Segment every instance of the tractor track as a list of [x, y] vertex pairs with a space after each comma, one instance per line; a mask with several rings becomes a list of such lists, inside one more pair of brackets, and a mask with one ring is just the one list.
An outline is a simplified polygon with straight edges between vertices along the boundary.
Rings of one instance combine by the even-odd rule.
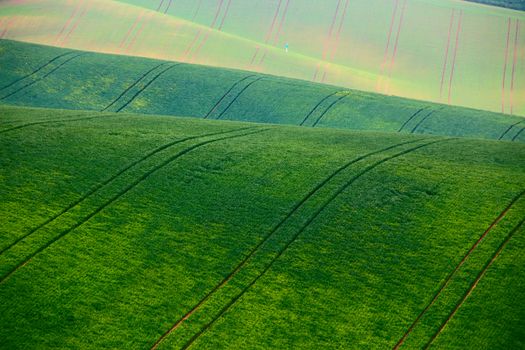
[[[196, 149], [209, 144], [225, 140], [247, 136], [267, 131], [269, 129], [258, 129], [260, 130], [251, 131], [240, 134], [220, 137], [215, 139], [204, 141], [188, 147], [182, 150], [175, 155], [155, 166], [140, 177], [113, 196], [103, 204], [86, 216], [81, 220], [69, 228], [63, 231], [26, 257], [24, 261], [19, 263], [12, 269], [0, 278], [0, 284], [4, 283], [7, 280], [22, 267], [28, 264], [34, 257], [71, 232], [81, 226], [110, 205], [132, 190], [151, 175], [160, 170], [184, 155]], [[257, 127], [237, 129], [231, 132], [240, 131], [245, 131], [248, 129], [259, 128]]]
[[236, 87], [241, 83], [246, 80], [257, 75], [253, 74], [253, 75], [249, 75], [244, 77], [233, 84], [226, 92], [217, 102], [203, 118], [204, 119], [208, 119], [211, 114], [217, 109], [220, 104], [233, 90]]
[[176, 63], [178, 64], [173, 64], [166, 68], [161, 71], [161, 72], [154, 76], [152, 80], [151, 80], [143, 87], [133, 95], [131, 99], [122, 106], [115, 111], [118, 113], [128, 106], [130, 104], [143, 92], [154, 82], [159, 78], [165, 73], [173, 68], [177, 66], [182, 65], [182, 63]]
[[524, 127], [520, 129], [512, 139], [512, 141], [515, 141], [525, 129], [525, 127]]
[[425, 350], [429, 348], [434, 341], [442, 332], [447, 325], [471, 294], [488, 270], [499, 256], [510, 240], [514, 235], [521, 227], [525, 222], [525, 217], [512, 229], [498, 248], [493, 254], [490, 260], [488, 261], [467, 290], [443, 323], [437, 331], [424, 346]]
[[168, 64], [168, 62], [164, 62], [162, 63], [157, 65], [148, 70], [127, 88], [115, 99], [107, 106], [100, 111], [105, 111], [107, 110], [120, 100], [124, 95], [137, 85], [152, 72], [162, 66]]
[[286, 244], [260, 273], [227, 304], [219, 311], [220, 312], [198, 332], [181, 348], [186, 349], [190, 347], [196, 339], [197, 339], [203, 334], [227, 311], [263, 276], [282, 255], [287, 250], [290, 245], [294, 243], [301, 233], [305, 231], [310, 225], [333, 201], [336, 198], [358, 179], [380, 165], [389, 161], [417, 150], [424, 147], [443, 142], [453, 140], [451, 139], [444, 140], [438, 140], [419, 145], [382, 159], [369, 166], [350, 179], [333, 194], [308, 220], [294, 236]]
[[221, 119], [222, 117], [229, 109], [233, 104], [250, 86], [263, 79], [265, 78], [263, 77], [259, 77], [248, 84], [241, 90], [227, 106], [219, 115], [216, 119]]
[[301, 126], [305, 125], [304, 124], [315, 111], [322, 103], [331, 97], [342, 91], [336, 91], [326, 96], [317, 103], [308, 113], [303, 120], [299, 125]]
[[507, 206], [489, 226], [475, 243], [471, 247], [455, 267], [448, 275], [430, 301], [418, 315], [407, 330], [393, 348], [395, 350], [399, 349], [407, 338], [415, 328], [421, 319], [435, 303], [455, 275], [468, 259], [473, 252], [498, 223], [505, 217], [508, 212], [518, 200], [525, 195], [525, 191], [523, 191], [516, 196], [515, 196]]
[[[70, 122], [88, 120], [94, 119], [105, 118], [116, 117], [113, 115], [98, 115], [94, 116], [87, 116], [82, 118], [66, 119], [60, 119], [52, 120], [40, 121], [29, 123], [24, 124], [16, 126], [6, 129], [0, 130], [0, 134], [31, 126], [38, 125], [53, 123]], [[84, 115], [82, 114], [78, 114], [69, 116], [70, 117], [74, 117]]]
[[253, 248], [249, 252], [225, 278], [211, 290], [181, 318], [155, 342], [151, 349], [156, 349], [161, 342], [183, 323], [187, 319], [195, 312], [216, 292], [232, 279], [257, 252], [267, 241], [271, 239], [282, 226], [312, 197], [335, 177], [352, 165], [360, 161], [375, 155], [409, 144], [416, 143], [424, 139], [417, 139], [392, 145], [382, 149], [368, 153], [353, 159], [338, 168], [320, 182], [299, 201], [295, 204], [285, 217], [279, 221], [277, 225]]
[[1, 250], [0, 251], [0, 255], [10, 249], [24, 239], [30, 236], [37, 231], [52, 222], [58, 219], [63, 215], [80, 204], [87, 198], [116, 179], [121, 175], [133, 167], [139, 164], [164, 150], [165, 150], [175, 145], [188, 141], [199, 138], [214, 136], [233, 132], [243, 130], [254, 128], [255, 127], [248, 127], [243, 129], [235, 129], [230, 131], [210, 133], [201, 135], [191, 136], [176, 140], [162, 145], [147, 153], [138, 159], [129, 164], [107, 179], [97, 184], [79, 198], [70, 204], [65, 208], [25, 234], [17, 239], [9, 245]]
[[74, 53], [74, 51], [70, 51], [65, 53], [64, 53], [57, 56], [53, 58], [44, 64], [40, 66], [32, 72], [31, 73], [19, 78], [12, 82], [7, 85], [0, 88], [0, 92], [12, 86], [17, 83], [34, 75], [51, 64], [55, 61], [67, 55]]
[[502, 133], [498, 139], [498, 140], [502, 140], [504, 136], [505, 136], [516, 126], [525, 121], [523, 120], [521, 120], [511, 125]]
[[440, 111], [444, 108], [442, 108], [438, 110], [433, 110], [431, 111], [424, 117], [419, 121], [411, 131], [412, 134], [415, 133], [416, 130], [431, 116], [435, 113], [435, 112]]
[[330, 109], [332, 108], [338, 103], [349, 96], [349, 94], [345, 94], [334, 101], [329, 105], [317, 119], [312, 125], [312, 127], [316, 127], [318, 124]]
[[63, 66], [69, 62], [79, 57], [90, 54], [91, 53], [83, 52], [69, 58], [54, 68], [49, 72], [42, 76], [28, 83], [7, 95], [4, 96], [0, 98], [0, 100], [3, 100], [10, 97], [23, 90], [43, 80]]
[[425, 107], [424, 107], [415, 112], [410, 118], [405, 121], [398, 131], [399, 132], [401, 132], [410, 121], [411, 121], [418, 115], [425, 110], [431, 107], [427, 106]]

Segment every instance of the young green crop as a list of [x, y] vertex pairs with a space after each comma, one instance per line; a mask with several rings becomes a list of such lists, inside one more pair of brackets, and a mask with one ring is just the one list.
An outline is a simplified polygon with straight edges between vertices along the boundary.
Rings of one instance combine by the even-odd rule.
[[140, 58], [90, 53], [86, 53], [8, 41], [0, 41], [0, 63], [5, 69], [0, 70], [0, 80], [4, 82], [0, 89], [0, 102], [9, 104], [56, 108], [187, 116], [214, 119], [248, 121], [263, 123], [300, 125], [306, 127], [322, 127], [452, 136], [462, 136], [525, 142], [523, 118], [484, 111], [455, 107], [380, 95], [290, 79], [241, 71], [206, 67]]
[[[160, 339], [159, 348], [179, 348], [191, 342], [195, 348], [253, 347], [276, 348], [393, 347], [448, 275], [485, 230], [524, 188], [525, 149], [522, 143], [449, 138], [420, 135], [308, 128], [161, 116], [36, 109], [2, 106], [0, 112], [0, 214], [4, 220], [1, 229], [0, 337], [7, 348], [150, 348]], [[522, 253], [519, 230], [500, 255], [505, 268], [497, 260], [475, 291], [489, 291], [494, 298], [480, 298], [474, 293], [434, 344], [443, 347], [458, 343], [456, 330], [476, 328], [469, 321], [483, 322], [484, 332], [471, 332], [471, 343], [488, 344], [496, 330], [482, 320], [490, 316], [510, 329], [498, 343], [503, 347], [520, 343], [522, 315], [486, 315], [467, 305], [472, 302], [487, 310], [504, 310], [513, 304], [512, 294], [520, 293], [521, 277], [503, 289], [489, 282], [499, 278], [508, 280], [512, 261]], [[467, 266], [476, 273], [501, 240], [523, 217], [523, 202], [519, 202]], [[424, 343], [436, 328], [432, 328], [412, 334]], [[444, 298], [442, 307], [445, 313], [455, 306], [457, 298]], [[185, 320], [165, 338], [161, 337], [186, 316]], [[35, 228], [35, 232], [4, 249]], [[18, 266], [7, 277], [6, 267]], [[58, 215], [52, 222], [38, 226]]]

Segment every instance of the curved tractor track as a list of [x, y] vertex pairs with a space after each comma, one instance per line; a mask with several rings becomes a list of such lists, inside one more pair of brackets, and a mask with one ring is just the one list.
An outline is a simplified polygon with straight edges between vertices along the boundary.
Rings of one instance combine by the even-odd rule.
[[468, 298], [469, 298], [473, 291], [477, 286], [479, 282], [484, 276], [488, 270], [500, 255], [511, 239], [515, 234], [523, 225], [525, 222], [525, 218], [523, 218], [509, 233], [505, 238], [498, 248], [493, 254], [490, 259], [476, 277], [457, 304], [455, 306], [446, 319], [440, 326], [439, 328], [425, 345], [423, 349], [428, 349], [432, 344], [435, 340], [442, 332], [447, 325]]
[[[39, 82], [43, 80], [71, 61], [77, 58], [83, 56], [88, 55], [91, 53], [83, 52], [68, 58], [63, 62], [59, 64], [41, 77], [38, 77], [22, 86], [7, 94], [0, 98], [0, 100], [4, 100], [18, 93]], [[56, 57], [55, 59], [65, 56], [65, 54]], [[31, 74], [27, 77], [33, 76], [35, 74]], [[44, 65], [43, 68], [48, 65]]]
[[[221, 133], [223, 134], [235, 132], [241, 132], [240, 134], [230, 135], [220, 137], [209, 140], [203, 141], [188, 147], [158, 164], [121, 190], [76, 223], [67, 229], [61, 232], [42, 246], [37, 249], [11, 269], [0, 278], [0, 284], [4, 283], [15, 273], [22, 267], [27, 264], [37, 255], [46, 249], [51, 245], [88, 221], [100, 212], [122, 197], [148, 178], [153, 174], [175, 161], [186, 154], [194, 150], [209, 144], [226, 140], [257, 134], [269, 130], [256, 127], [250, 127], [248, 128], [241, 128]], [[249, 129], [256, 129], [250, 131]]]
[[431, 300], [417, 316], [407, 330], [393, 348], [395, 350], [399, 349], [418, 324], [422, 318], [429, 310], [443, 293], [450, 283], [453, 277], [454, 277], [476, 249], [488, 235], [507, 214], [512, 207], [525, 195], [525, 191], [523, 191], [516, 196], [515, 197], [489, 226], [465, 254], [460, 261], [447, 276], [434, 295]]
[[[278, 231], [305, 203], [327, 185], [333, 179], [339, 174], [354, 164], [370, 157], [406, 145], [422, 141], [422, 139], [417, 139], [396, 144], [358, 157], [346, 163], [337, 169], [324, 179], [309, 192], [298, 202], [294, 206], [290, 212], [252, 249], [248, 253], [236, 267], [218, 284], [213, 288], [193, 307], [156, 341], [151, 349], [156, 349], [160, 343], [174, 331], [186, 320], [194, 313], [203, 306], [206, 301], [208, 300], [238, 274], [242, 269]], [[367, 168], [366, 170], [350, 180], [325, 204], [301, 230], [284, 249], [295, 240], [298, 236], [324, 209], [330, 203], [352, 183], [358, 178], [385, 161], [377, 163], [372, 167]], [[409, 151], [415, 150], [430, 144], [443, 141], [436, 141], [410, 149]], [[399, 153], [398, 157], [407, 153], [407, 151]], [[389, 160], [395, 158], [395, 157], [386, 159]]]
[[187, 349], [219, 319], [265, 274], [282, 255], [312, 223], [335, 199], [356, 181], [364, 175], [382, 164], [394, 159], [428, 146], [439, 143], [451, 140], [452, 139], [428, 142], [397, 153], [391, 156], [386, 157], [372, 164], [351, 178], [342, 186], [320, 207], [314, 213], [307, 221], [294, 235], [286, 244], [283, 248], [278, 251], [277, 253], [260, 273], [222, 308], [214, 317], [183, 346], [183, 349]]

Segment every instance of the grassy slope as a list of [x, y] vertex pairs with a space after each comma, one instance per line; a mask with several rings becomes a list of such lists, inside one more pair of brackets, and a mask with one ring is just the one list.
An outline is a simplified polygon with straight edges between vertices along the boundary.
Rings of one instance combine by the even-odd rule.
[[[250, 124], [167, 117], [0, 107], [0, 215], [3, 219], [0, 244], [2, 250], [16, 239], [92, 191], [86, 199], [0, 255], [1, 275], [53, 241], [61, 231], [65, 234], [0, 283], [0, 337], [5, 348], [147, 348], [217, 285], [281, 220], [283, 224], [240, 270], [162, 343], [161, 348], [181, 346], [209, 324], [204, 333], [193, 344], [198, 348], [253, 347], [363, 347], [392, 347], [479, 236], [524, 187], [525, 148], [524, 144], [387, 133], [371, 133]], [[523, 230], [517, 232], [465, 305], [434, 344], [445, 348], [460, 341], [455, 332], [471, 329], [467, 344], [487, 344], [500, 326], [487, 323], [486, 317], [505, 326], [506, 333], [498, 338], [500, 348], [514, 348], [523, 340], [523, 313], [486, 313], [511, 308], [522, 291], [523, 275], [512, 275], [523, 253]], [[475, 251], [439, 300], [406, 341], [407, 346], [427, 342], [474, 277], [511, 229], [524, 217], [525, 199], [521, 198]], [[338, 173], [296, 209], [292, 210], [310, 190], [351, 159], [398, 143], [397, 147], [366, 157]], [[146, 157], [151, 150], [186, 136], [235, 131], [228, 134], [202, 137], [172, 145]], [[98, 186], [136, 160], [142, 160], [103, 186]], [[225, 135], [245, 135], [218, 141]], [[168, 162], [184, 149], [189, 152]], [[212, 139], [217, 141], [191, 148]], [[497, 280], [507, 281], [502, 289]], [[329, 200], [342, 187], [341, 194]]]
[[[11, 104], [70, 109], [84, 109], [101, 110], [117, 100], [107, 111], [116, 111], [125, 106], [122, 112], [205, 117], [271, 123], [326, 127], [410, 133], [416, 133], [498, 139], [503, 135], [503, 139], [519, 141], [525, 141], [522, 123], [507, 131], [511, 125], [521, 122], [523, 118], [476, 110], [441, 105], [363, 92], [342, 90], [336, 87], [265, 75], [257, 75], [263, 80], [255, 81], [257, 77], [248, 72], [184, 64], [173, 67], [149, 84], [165, 67], [169, 67], [168, 62], [140, 58], [90, 53], [74, 58], [79, 53], [71, 53], [58, 59], [28, 78], [18, 81], [54, 58], [72, 51], [9, 41], [0, 41], [0, 80], [4, 82], [0, 88], [0, 101]], [[116, 99], [137, 81], [141, 76], [162, 63], [166, 64], [149, 73], [145, 79], [126, 93], [121, 99]], [[234, 86], [238, 82], [246, 77], [250, 78]], [[221, 103], [214, 109], [217, 102]]]
[[[273, 25], [279, 1], [248, 0], [224, 2], [218, 14], [214, 30], [207, 30], [214, 21], [218, 1], [177, 0], [168, 8], [169, 1], [149, 0], [107, 1], [103, 0], [75, 1], [56, 0], [26, 1], [5, 0], [0, 5], [0, 35], [12, 39], [89, 50], [129, 54], [232, 68], [244, 69], [308, 80], [324, 81], [335, 85], [437, 102], [447, 102], [450, 84], [450, 103], [457, 105], [509, 113], [512, 99], [514, 114], [525, 115], [525, 53], [521, 32], [515, 37], [517, 20], [525, 20], [523, 12], [452, 0], [408, 0], [405, 10], [402, 25], [397, 36], [402, 11], [400, 2], [390, 34], [394, 2], [381, 0], [349, 0], [343, 22], [343, 3], [332, 23], [339, 0], [309, 0], [282, 2]], [[505, 58], [507, 33], [510, 37], [507, 64]], [[327, 40], [327, 34], [333, 26], [333, 40]], [[286, 54], [283, 46], [288, 42], [291, 50]], [[458, 26], [458, 50], [454, 50]], [[512, 84], [514, 88], [514, 97], [510, 98]], [[462, 10], [462, 24], [457, 23]], [[454, 22], [449, 25], [454, 10]], [[508, 20], [512, 25], [508, 33]], [[230, 2], [227, 16], [225, 9]]]
[[519, 0], [465, 0], [467, 1], [494, 6], [498, 6], [508, 8], [520, 10], [525, 10], [525, 3]]

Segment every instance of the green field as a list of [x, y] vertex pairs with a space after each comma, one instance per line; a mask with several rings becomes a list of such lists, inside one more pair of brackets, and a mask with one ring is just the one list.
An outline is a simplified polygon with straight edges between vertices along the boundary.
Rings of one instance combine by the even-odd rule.
[[[0, 2], [0, 38], [92, 51], [140, 56], [244, 70], [330, 84], [342, 87], [416, 99], [525, 116], [525, 49], [523, 37], [524, 12], [456, 0], [237, 0], [131, 0], [119, 1], [97, 0], [5, 0]], [[288, 42], [290, 51], [284, 50]]]
[[521, 10], [525, 10], [525, 2], [524, 2], [520, 0], [466, 0], [468, 1], [475, 2], [479, 3], [493, 6], [497, 6], [514, 9]]
[[[525, 349], [525, 50], [523, 44], [524, 12], [454, 0], [120, 0], [4, 0], [0, 4], [0, 349], [510, 349]], [[513, 5], [507, 0], [479, 0], [496, 5]]]
[[300, 125], [304, 127], [335, 128], [449, 136], [463, 136], [525, 142], [523, 117], [417, 101], [279, 77], [234, 70], [131, 57], [74, 51], [5, 40], [0, 42], [0, 82], [0, 102], [15, 105], [115, 112], [187, 116], [211, 119], [246, 121], [265, 123]]
[[525, 147], [522, 143], [389, 132], [355, 131], [123, 113], [40, 109], [2, 105], [0, 111], [0, 347], [7, 349], [97, 349], [106, 348], [149, 349], [158, 343], [158, 348], [392, 348], [397, 344], [416, 349], [429, 344], [433, 348], [519, 349], [525, 345], [524, 282]]

